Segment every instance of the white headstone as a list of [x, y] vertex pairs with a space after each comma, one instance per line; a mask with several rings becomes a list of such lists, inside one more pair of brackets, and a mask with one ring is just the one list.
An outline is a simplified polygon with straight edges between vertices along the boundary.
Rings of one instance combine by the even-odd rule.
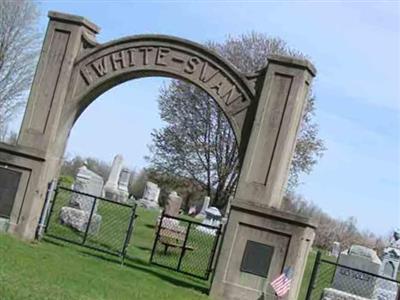
[[[399, 268], [400, 260], [400, 249], [389, 247], [384, 249], [382, 257], [382, 264], [379, 273], [381, 276], [392, 279], [397, 280], [397, 276]], [[374, 299], [397, 300], [398, 287], [398, 283], [380, 278], [377, 281]]]
[[206, 211], [209, 207], [210, 202], [210, 198], [209, 196], [205, 196], [204, 199], [201, 210], [200, 211], [197, 215], [196, 218], [205, 218], [206, 216]]
[[206, 225], [208, 226], [203, 226], [200, 225], [195, 228], [198, 230], [204, 232], [211, 235], [215, 235], [216, 233], [216, 229], [208, 227], [209, 226], [218, 227], [219, 227], [221, 223], [222, 215], [218, 208], [214, 207], [209, 207], [205, 212], [207, 217], [203, 220], [202, 224]]
[[160, 193], [160, 189], [157, 184], [153, 183], [154, 182], [147, 181], [145, 187], [142, 198], [151, 201], [159, 203], [158, 202], [159, 195]]
[[118, 154], [114, 158], [109, 177], [104, 187], [104, 192], [106, 198], [117, 202], [126, 203], [128, 199], [129, 194], [128, 189], [130, 174], [129, 169], [123, 167], [123, 159], [122, 155]]
[[154, 182], [147, 181], [145, 187], [142, 198], [137, 201], [137, 204], [145, 208], [152, 209], [159, 209], [158, 199], [160, 193], [160, 189], [157, 184], [153, 183]]
[[121, 171], [122, 171], [123, 163], [123, 159], [122, 155], [119, 154], [114, 157], [109, 177], [104, 187], [105, 192], [107, 197], [107, 193], [117, 193], [118, 189], [118, 183]]
[[126, 203], [128, 199], [129, 195], [129, 193], [128, 189], [130, 177], [130, 173], [129, 169], [125, 168], [124, 167], [121, 171], [118, 183], [119, 201], [119, 202]]
[[[84, 165], [79, 169], [74, 182], [73, 189], [77, 191], [95, 196], [100, 197], [102, 196], [103, 184], [103, 178], [94, 172], [88, 169], [86, 165]], [[69, 206], [75, 208], [89, 212], [91, 211], [94, 201], [94, 197], [92, 197], [76, 193], [72, 193], [72, 195]], [[96, 213], [96, 207], [95, 210]]]
[[330, 256], [338, 257], [340, 253], [340, 242], [336, 242], [338, 241], [334, 242], [333, 241], [332, 249], [330, 254], [332, 255]]
[[85, 195], [78, 193], [72, 193], [69, 205], [61, 208], [60, 215], [60, 223], [69, 226], [81, 232], [85, 232], [87, 227], [92, 209], [93, 209], [93, 213], [90, 225], [89, 232], [93, 234], [97, 233], [99, 231], [102, 219], [100, 215], [96, 213], [97, 209], [97, 205], [93, 206], [96, 197], [101, 197], [103, 189], [103, 180], [101, 176], [90, 170], [84, 164], [78, 171], [73, 188], [75, 190], [89, 195]]

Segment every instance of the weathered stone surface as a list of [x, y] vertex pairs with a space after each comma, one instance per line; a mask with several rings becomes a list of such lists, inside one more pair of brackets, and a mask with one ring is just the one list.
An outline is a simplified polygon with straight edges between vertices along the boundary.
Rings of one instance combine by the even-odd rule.
[[156, 203], [158, 204], [158, 200], [160, 192], [160, 189], [157, 184], [153, 183], [154, 182], [147, 181], [145, 187], [142, 198]]
[[141, 198], [143, 199], [140, 199], [136, 200], [136, 204], [140, 207], [146, 208], [147, 209], [160, 209], [159, 205], [156, 202], [145, 199]]
[[341, 267], [337, 267], [332, 284], [332, 288], [366, 298], [372, 298], [376, 287], [377, 277], [363, 273], [366, 272], [378, 275], [381, 266], [381, 262], [375, 251], [371, 249], [362, 246], [354, 245], [350, 247], [350, 249], [342, 253], [339, 258], [339, 264], [350, 268]]
[[150, 209], [159, 209], [159, 205], [158, 200], [160, 192], [160, 189], [157, 184], [153, 183], [154, 182], [147, 181], [145, 187], [142, 198], [136, 201], [138, 206], [145, 207], [143, 208]]
[[[400, 262], [400, 249], [391, 247], [387, 247], [383, 250], [381, 269], [380, 267], [379, 273], [381, 276], [392, 279], [397, 280], [397, 276], [399, 268]], [[374, 299], [383, 300], [396, 300], [397, 293], [400, 292], [398, 284], [385, 279], [377, 278], [376, 288], [374, 292]], [[390, 244], [393, 245], [393, 243]]]
[[[285, 267], [292, 267], [294, 271], [290, 292], [284, 299], [297, 300], [297, 292], [301, 285], [302, 275], [306, 264], [307, 256], [315, 235], [314, 227], [307, 218], [280, 211], [267, 206], [257, 206], [258, 210], [254, 214], [252, 203], [233, 201], [231, 208], [230, 217], [225, 229], [224, 239], [215, 275], [216, 279], [213, 283], [211, 298], [216, 299], [230, 300], [247, 299], [251, 300], [266, 299], [276, 299], [270, 284], [271, 280], [279, 276]], [[267, 279], [247, 273], [241, 272], [241, 265], [247, 241], [252, 241], [274, 247], [273, 255]]]
[[208, 207], [205, 212], [206, 216], [202, 223], [203, 224], [207, 226], [204, 226], [198, 225], [200, 226], [196, 226], [196, 229], [203, 232], [211, 235], [215, 235], [216, 233], [216, 229], [210, 228], [211, 227], [206, 227], [209, 226], [218, 227], [219, 227], [221, 223], [222, 215], [218, 208], [214, 207]]
[[104, 186], [104, 193], [106, 198], [114, 201], [118, 201], [120, 196], [118, 187], [118, 183], [123, 166], [123, 159], [122, 155], [119, 154], [114, 157], [110, 173], [106, 183]]
[[333, 241], [332, 249], [330, 253], [331, 256], [338, 257], [340, 254], [340, 246], [341, 246], [339, 242], [335, 241], [334, 243]]
[[182, 198], [174, 191], [169, 194], [167, 201], [165, 205], [165, 214], [171, 216], [178, 216], [182, 203]]
[[210, 197], [209, 196], [205, 196], [204, 199], [201, 210], [200, 211], [197, 215], [196, 218], [203, 219], [206, 217], [206, 210], [208, 209], [210, 201]]
[[[101, 176], [90, 170], [84, 164], [78, 171], [73, 188], [75, 190], [87, 194], [95, 196], [100, 197], [102, 196], [103, 186], [104, 182]], [[90, 212], [93, 206], [95, 199], [95, 197], [88, 196], [77, 193], [71, 193], [71, 199], [69, 205], [71, 207], [89, 212]], [[94, 212], [98, 211], [96, 206]]]
[[118, 183], [119, 198], [119, 202], [126, 203], [128, 199], [129, 195], [128, 188], [130, 177], [130, 172], [128, 168], [122, 168], [119, 178]]
[[355, 295], [338, 290], [330, 288], [326, 288], [328, 289], [324, 289], [323, 295], [321, 299], [322, 300], [367, 300], [371, 298], [366, 298]]
[[0, 232], [7, 232], [7, 231], [9, 227], [9, 220], [8, 218], [4, 218], [0, 217]]
[[[89, 221], [90, 213], [85, 211], [70, 207], [62, 207], [60, 213], [60, 220], [61, 224], [69, 226], [80, 232], [85, 232]], [[91, 234], [97, 234], [100, 229], [102, 217], [97, 214], [93, 214], [90, 224], [89, 231], [87, 231]]]

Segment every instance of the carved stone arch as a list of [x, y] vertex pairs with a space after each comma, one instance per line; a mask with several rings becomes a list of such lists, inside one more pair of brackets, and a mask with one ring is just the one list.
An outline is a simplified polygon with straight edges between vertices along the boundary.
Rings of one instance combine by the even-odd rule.
[[[248, 76], [240, 73], [228, 62], [213, 52], [195, 43], [174, 37], [155, 35], [142, 35], [129, 37], [99, 45], [94, 38], [100, 28], [83, 17], [60, 13], [50, 12], [50, 19], [17, 145], [5, 146], [0, 143], [0, 180], [7, 168], [20, 172], [22, 177], [14, 201], [9, 230], [29, 239], [33, 238], [45, 200], [48, 183], [58, 177], [69, 132], [75, 121], [88, 105], [101, 93], [126, 80], [150, 76], [166, 76], [186, 80], [200, 87], [215, 99], [228, 118], [236, 135], [242, 160], [237, 189], [233, 200], [215, 273], [211, 296], [216, 299], [259, 299], [270, 286], [270, 280], [279, 276], [282, 270], [289, 267], [295, 270], [287, 300], [297, 299], [308, 251], [314, 238], [314, 227], [307, 218], [289, 214], [279, 209], [308, 92], [315, 70], [308, 61], [284, 57], [269, 57], [267, 68]], [[241, 262], [248, 239], [256, 243], [276, 247], [266, 279], [242, 271]]]
[[103, 92], [127, 80], [144, 77], [159, 76], [181, 79], [194, 84], [206, 92], [216, 101], [227, 117], [234, 131], [239, 145], [241, 141], [241, 135], [247, 111], [253, 101], [255, 92], [248, 80], [242, 75], [227, 61], [212, 51], [196, 43], [175, 37], [158, 35], [139, 35], [120, 39], [99, 45], [85, 52], [76, 59], [72, 73], [72, 78], [66, 103], [68, 103], [69, 109], [66, 113], [73, 114], [75, 119], [79, 116], [81, 112]]

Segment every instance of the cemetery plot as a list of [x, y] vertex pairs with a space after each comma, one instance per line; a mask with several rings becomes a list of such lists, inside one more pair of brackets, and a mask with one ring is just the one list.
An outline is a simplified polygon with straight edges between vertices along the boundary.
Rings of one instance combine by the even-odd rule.
[[131, 206], [127, 204], [116, 202], [110, 200], [63, 187], [58, 186], [53, 199], [47, 221], [45, 232], [47, 237], [56, 238], [107, 253], [124, 257], [129, 243], [135, 217], [135, 206]]
[[[321, 253], [319, 252], [316, 259], [311, 278], [309, 288], [307, 293], [306, 300], [344, 299], [355, 300], [375, 299], [379, 300], [383, 299], [388, 300], [396, 300], [400, 292], [400, 283], [397, 279], [379, 275], [380, 264], [374, 261], [370, 260], [369, 261], [362, 257], [353, 255], [342, 254], [337, 261], [333, 261], [326, 259], [321, 259]], [[358, 265], [358, 268], [353, 267], [349, 265]]]
[[185, 218], [174, 217], [163, 213], [156, 227], [156, 237], [154, 243], [150, 260], [151, 263], [160, 266], [180, 272], [189, 275], [203, 279], [208, 280], [213, 270], [214, 259], [221, 233], [221, 226], [218, 227], [204, 224]]

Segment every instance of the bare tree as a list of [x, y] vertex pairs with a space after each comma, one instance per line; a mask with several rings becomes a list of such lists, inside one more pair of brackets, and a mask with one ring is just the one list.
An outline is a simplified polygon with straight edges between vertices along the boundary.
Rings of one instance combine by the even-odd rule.
[[33, 1], [21, 0], [15, 0], [11, 1], [3, 0], [0, 3], [0, 136], [5, 136], [9, 123], [24, 105], [27, 91], [30, 87], [35, 68], [35, 63], [39, 53], [39, 36], [37, 26], [38, 16], [38, 10], [36, 5]]
[[[212, 98], [199, 88], [181, 81], [172, 81], [169, 86], [161, 90], [159, 101], [161, 117], [167, 124], [165, 128], [153, 132], [153, 143], [150, 149], [152, 153], [150, 160], [152, 167], [160, 171], [169, 173], [174, 176], [183, 176], [191, 179], [203, 186], [209, 196], [211, 196], [213, 205], [221, 208], [225, 206], [236, 186], [238, 175], [238, 155], [235, 137], [228, 121], [221, 110]], [[279, 54], [300, 57], [305, 56], [289, 47], [283, 40], [256, 33], [250, 33], [237, 38], [229, 37], [224, 43], [207, 43], [208, 47], [225, 57], [241, 71], [247, 73], [259, 70], [266, 66], [268, 54]], [[313, 120], [315, 108], [314, 99], [310, 96], [298, 138], [290, 174], [289, 189], [293, 189], [299, 182], [299, 174], [303, 172], [309, 173], [325, 149], [322, 141], [318, 136], [318, 126]]]
[[238, 174], [238, 153], [233, 132], [223, 112], [214, 101], [204, 92], [192, 85], [178, 81], [172, 81], [168, 87], [161, 89], [159, 100], [159, 105], [161, 113], [161, 118], [169, 124], [160, 130], [155, 130], [152, 134], [153, 138], [152, 155], [151, 160], [153, 168], [176, 177], [184, 177], [192, 179], [195, 183], [203, 187], [207, 194], [213, 197], [213, 206], [223, 207], [234, 190]]

